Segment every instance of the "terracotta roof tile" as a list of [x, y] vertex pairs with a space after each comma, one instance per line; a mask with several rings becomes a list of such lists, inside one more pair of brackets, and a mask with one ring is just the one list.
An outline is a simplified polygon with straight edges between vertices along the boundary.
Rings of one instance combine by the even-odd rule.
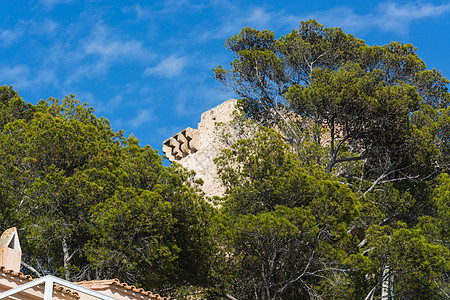
[[[7, 269], [3, 266], [0, 267], [2, 273], [8, 274], [14, 277], [18, 277], [19, 279], [24, 280], [32, 281], [35, 279], [31, 277], [33, 276], [23, 274], [22, 272], [16, 272], [12, 270]], [[59, 291], [64, 294], [66, 294], [73, 297], [77, 299], [81, 298], [80, 297], [78, 293], [57, 284], [54, 284], [53, 288], [55, 291]]]
[[[170, 298], [160, 296], [159, 294], [155, 294], [150, 291], [146, 291], [141, 288], [137, 288], [136, 286], [121, 282], [117, 279], [108, 279], [106, 280], [97, 280], [76, 282], [74, 283], [81, 285], [92, 285], [96, 284], [107, 285], [114, 285], [124, 289], [126, 291], [130, 291], [134, 293], [138, 293], [143, 296], [146, 296], [153, 300], [167, 300]], [[32, 276], [23, 274], [22, 272], [16, 272], [12, 270], [7, 269], [3, 266], [0, 267], [2, 273], [8, 274], [14, 277], [16, 277], [22, 280], [26, 280], [31, 281], [35, 279]], [[54, 284], [54, 290], [59, 291], [63, 293], [76, 298], [79, 299], [80, 297], [78, 293], [57, 284]]]
[[170, 298], [160, 296], [159, 294], [155, 294], [150, 291], [145, 291], [145, 290], [141, 288], [137, 288], [136, 286], [127, 284], [128, 283], [122, 283], [117, 279], [108, 279], [106, 280], [96, 280], [86, 281], [76, 282], [76, 284], [84, 285], [86, 286], [98, 284], [101, 285], [114, 285], [122, 288], [126, 291], [130, 291], [132, 292], [141, 294], [142, 296], [146, 296], [153, 300], [167, 300]]
[[9, 274], [14, 277], [19, 277], [21, 279], [28, 279], [30, 281], [35, 280], [31, 277], [33, 276], [23, 274], [22, 272], [16, 272], [13, 270], [6, 269], [4, 266], [1, 266], [1, 271], [6, 274]]

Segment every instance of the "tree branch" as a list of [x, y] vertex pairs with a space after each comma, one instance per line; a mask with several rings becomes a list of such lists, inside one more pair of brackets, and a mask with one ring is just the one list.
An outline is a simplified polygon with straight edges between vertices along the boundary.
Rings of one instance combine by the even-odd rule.
[[35, 268], [30, 265], [26, 263], [22, 260], [21, 263], [21, 265], [29, 270], [34, 273], [37, 277], [41, 277], [41, 275]]
[[375, 180], [371, 186], [363, 195], [365, 197], [367, 193], [371, 192], [378, 184], [382, 184], [390, 182], [398, 181], [406, 179], [415, 179], [421, 177], [418, 175], [413, 177], [409, 176], [405, 176], [388, 180], [382, 181], [385, 178], [391, 174], [395, 172], [398, 172], [406, 168], [397, 169], [389, 171], [389, 168], [388, 168]]
[[[332, 153], [330, 162], [326, 169], [326, 174], [330, 173], [335, 164], [339, 162], [335, 160], [337, 159], [336, 158], [341, 146], [350, 136], [351, 135], [346, 135], [338, 144], [336, 147], [336, 149], [334, 149], [334, 145], [330, 146], [332, 147]], [[332, 138], [334, 139], [333, 136]]]
[[223, 295], [226, 299], [233, 300], [238, 300], [238, 299], [227, 293], [223, 294]]

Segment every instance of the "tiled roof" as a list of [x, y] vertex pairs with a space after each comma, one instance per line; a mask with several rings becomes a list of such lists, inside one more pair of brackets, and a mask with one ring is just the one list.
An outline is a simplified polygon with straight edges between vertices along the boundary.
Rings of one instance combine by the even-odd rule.
[[[160, 296], [159, 294], [155, 294], [149, 291], [145, 291], [145, 290], [141, 288], [137, 288], [136, 286], [125, 283], [121, 283], [118, 279], [110, 279], [108, 280], [98, 280], [75, 282], [75, 283], [83, 286], [89, 288], [95, 285], [101, 285], [105, 286], [110, 285], [116, 286], [123, 289], [126, 293], [136, 293], [141, 295], [146, 296], [152, 300], [167, 300], [170, 298]], [[4, 266], [1, 266], [1, 272], [17, 278], [21, 280], [32, 281], [35, 279], [32, 276], [23, 274], [22, 272], [14, 272], [16, 271], [6, 269]], [[79, 299], [80, 297], [78, 293], [57, 284], [54, 284], [54, 290], [73, 297]]]
[[128, 292], [137, 293], [143, 296], [146, 296], [153, 300], [166, 300], [170, 299], [166, 297], [162, 297], [158, 294], [154, 294], [141, 288], [137, 288], [136, 286], [127, 284], [128, 283], [122, 283], [117, 279], [109, 279], [107, 280], [98, 280], [86, 281], [76, 282], [76, 284], [78, 284], [89, 288], [89, 287], [97, 285], [111, 285], [116, 286], [123, 289], [124, 291]]
[[21, 272], [14, 272], [13, 270], [9, 270], [7, 269], [3, 266], [1, 266], [1, 271], [6, 274], [9, 274], [14, 277], [18, 277], [18, 278], [23, 280], [26, 279], [29, 281], [32, 281], [33, 279], [30, 275], [26, 275]]
[[[2, 273], [7, 274], [13, 277], [15, 277], [21, 280], [29, 281], [33, 281], [35, 279], [31, 277], [33, 276], [23, 274], [22, 272], [14, 272], [16, 271], [6, 269], [3, 265], [0, 268]], [[80, 297], [78, 293], [57, 284], [54, 284], [53, 289], [62, 293], [73, 297], [77, 299], [81, 298]]]

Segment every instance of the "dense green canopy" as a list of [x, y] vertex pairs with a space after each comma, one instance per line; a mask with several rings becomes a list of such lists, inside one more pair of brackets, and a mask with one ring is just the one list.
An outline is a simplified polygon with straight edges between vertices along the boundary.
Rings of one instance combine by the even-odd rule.
[[[442, 299], [450, 296], [450, 280], [448, 221], [448, 196], [449, 149], [449, 103], [448, 82], [437, 69], [428, 70], [412, 45], [395, 42], [381, 46], [371, 46], [338, 28], [327, 28], [311, 20], [300, 24], [299, 28], [277, 39], [273, 32], [246, 28], [226, 41], [226, 47], [235, 55], [228, 71], [221, 66], [214, 69], [215, 78], [241, 96], [240, 105], [248, 122], [255, 122], [265, 127], [249, 139], [238, 141], [217, 160], [220, 174], [227, 189], [227, 196], [222, 209], [226, 226], [230, 228], [225, 238], [232, 254], [227, 262], [245, 275], [228, 278], [229, 286], [224, 288], [241, 298], [274, 299], [385, 299], [392, 296], [396, 299]], [[308, 243], [306, 247], [296, 244], [296, 238]], [[308, 216], [308, 225], [297, 222]], [[303, 215], [292, 218], [299, 209]], [[267, 127], [275, 129], [277, 133], [268, 131]]]
[[450, 294], [449, 228], [450, 224], [450, 126], [448, 82], [436, 69], [428, 70], [412, 45], [395, 42], [381, 46], [371, 46], [338, 28], [326, 28], [313, 20], [300, 23], [299, 28], [277, 39], [272, 32], [245, 28], [225, 43], [235, 56], [228, 71], [220, 66], [214, 69], [215, 77], [242, 97], [234, 123], [221, 126], [238, 126], [246, 137], [233, 142], [215, 161], [226, 192], [221, 199], [205, 199], [193, 174], [176, 164], [166, 167], [157, 151], [148, 146], [142, 147], [134, 136], [125, 138], [122, 131], [114, 132], [106, 119], [95, 116], [93, 108], [81, 103], [72, 95], [60, 100], [51, 98], [34, 105], [25, 102], [12, 87], [0, 86], [0, 224], [3, 229], [13, 226], [19, 228], [23, 252], [22, 270], [35, 276], [53, 274], [71, 280], [116, 278], [179, 299], [447, 299]]
[[205, 281], [208, 274], [208, 260], [212, 247], [208, 231], [210, 210], [189, 179], [191, 175], [176, 166], [164, 167], [160, 155], [148, 146], [140, 147], [137, 139], [132, 136], [124, 138], [121, 132], [113, 132], [107, 120], [94, 116], [92, 108], [82, 104], [72, 96], [62, 100], [50, 99], [34, 105], [26, 104], [11, 87], [3, 86], [0, 91], [2, 124], [0, 135], [0, 177], [2, 217], [0, 221], [3, 228], [18, 226], [22, 243], [24, 272], [32, 272], [35, 277], [50, 274], [64, 277], [68, 280], [80, 280], [104, 278], [115, 278], [149, 288], [171, 288], [180, 282], [191, 284]]

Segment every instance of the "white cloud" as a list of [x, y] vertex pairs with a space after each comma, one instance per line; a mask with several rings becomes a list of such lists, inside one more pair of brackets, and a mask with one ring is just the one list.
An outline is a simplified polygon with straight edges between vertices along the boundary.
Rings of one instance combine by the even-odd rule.
[[301, 20], [314, 19], [327, 26], [340, 27], [347, 31], [358, 32], [376, 29], [393, 32], [400, 34], [404, 34], [408, 33], [410, 25], [414, 22], [422, 19], [438, 17], [450, 12], [450, 4], [435, 5], [421, 2], [408, 3], [403, 5], [394, 3], [380, 3], [375, 12], [368, 14], [356, 14], [353, 9], [346, 7], [337, 7], [324, 11], [319, 11], [302, 17]]
[[373, 16], [375, 24], [381, 29], [387, 31], [391, 31], [399, 33], [407, 33], [412, 22], [422, 19], [429, 18], [438, 17], [449, 12], [450, 10], [450, 4], [444, 4], [436, 6], [431, 4], [423, 3], [410, 3], [403, 5], [392, 3], [385, 5], [380, 5], [378, 15]]
[[1, 31], [0, 32], [0, 47], [7, 47], [13, 43], [18, 37], [17, 32], [16, 32], [12, 30], [3, 30]]
[[187, 127], [180, 126], [166, 126], [160, 127], [155, 130], [157, 134], [161, 137], [159, 140], [163, 141], [168, 138], [172, 136], [177, 133], [186, 128]]
[[32, 88], [36, 92], [40, 90], [44, 86], [52, 85], [57, 86], [58, 84], [58, 79], [52, 69], [42, 68], [35, 70], [27, 65], [23, 64], [19, 64], [12, 66], [4, 66], [0, 67], [0, 81], [3, 84], [12, 85], [19, 90], [23, 89]]
[[134, 4], [136, 5], [128, 6], [123, 8], [122, 11], [126, 13], [135, 13], [136, 15], [136, 19], [139, 20], [143, 20], [147, 19], [151, 16], [153, 15], [153, 11], [150, 8], [144, 7], [138, 4]]
[[43, 84], [50, 85], [58, 86], [59, 80], [56, 75], [54, 71], [54, 70], [46, 68], [42, 68], [40, 69], [39, 69], [36, 75], [32, 80], [33, 84], [39, 85]]
[[136, 4], [129, 6], [124, 7], [122, 11], [126, 13], [132, 13], [136, 14], [136, 19], [139, 21], [157, 17], [169, 17], [181, 11], [196, 11], [198, 12], [206, 8], [212, 4], [207, 1], [177, 0], [165, 0], [157, 5], [153, 5], [153, 7], [147, 6], [141, 6], [140, 4]]
[[75, 91], [74, 93], [77, 97], [82, 103], [88, 103], [92, 105], [93, 103], [97, 103], [97, 99], [96, 101], [94, 95], [92, 92], [82, 91]]
[[23, 20], [19, 20], [13, 28], [7, 29], [0, 29], [0, 48], [4, 48], [8, 47], [14, 43], [21, 41], [21, 38], [28, 35], [28, 36], [38, 34], [48, 34], [52, 33], [56, 31], [58, 27], [58, 23], [48, 19], [46, 19], [40, 22], [36, 22], [32, 20], [27, 21]]
[[[172, 106], [171, 110], [177, 118], [181, 117], [184, 118], [187, 116], [194, 116], [198, 117], [205, 111], [218, 104], [235, 96], [235, 93], [220, 91], [221, 86], [217, 85], [212, 85], [206, 79], [208, 76], [205, 71], [197, 74], [191, 74], [191, 76], [183, 78], [182, 84], [183, 88], [176, 91], [174, 104]], [[196, 126], [196, 123], [194, 123], [187, 126]]]
[[408, 32], [412, 23], [428, 18], [433, 18], [441, 16], [450, 12], [450, 4], [435, 5], [421, 1], [411, 1], [406, 4], [400, 4], [391, 1], [381, 3], [374, 9], [370, 13], [364, 14], [357, 13], [353, 8], [345, 6], [337, 6], [327, 10], [318, 11], [304, 15], [294, 15], [285, 10], [273, 11], [264, 6], [260, 6], [252, 7], [247, 10], [243, 10], [229, 2], [225, 5], [215, 8], [223, 10], [222, 16], [219, 20], [221, 21], [216, 27], [206, 28], [199, 26], [194, 34], [199, 41], [207, 41], [211, 39], [221, 39], [228, 38], [235, 34], [239, 33], [242, 28], [248, 26], [259, 29], [283, 30], [295, 28], [299, 25], [302, 20], [316, 19], [320, 23], [328, 27], [340, 27], [349, 32], [358, 33], [370, 30], [377, 30], [394, 32], [400, 34], [404, 34]]
[[96, 54], [106, 59], [110, 60], [110, 59], [114, 60], [121, 56], [138, 57], [143, 51], [141, 44], [137, 41], [133, 40], [128, 41], [112, 40], [108, 40], [104, 39], [97, 40], [93, 39], [86, 45], [85, 50], [85, 54]]
[[413, 20], [416, 19], [439, 16], [449, 11], [450, 7], [450, 4], [444, 4], [437, 6], [430, 4], [425, 3], [423, 4], [416, 4], [410, 3], [403, 5], [399, 5], [395, 3], [389, 3], [391, 4], [379, 6], [381, 8], [385, 8], [383, 14], [387, 17], [407, 19]]
[[145, 123], [146, 123], [155, 119], [155, 117], [152, 110], [144, 109], [140, 111], [139, 111], [135, 117], [131, 120], [130, 119], [129, 124], [132, 128], [136, 128], [140, 126]]
[[164, 59], [158, 64], [155, 67], [147, 68], [144, 73], [146, 75], [155, 75], [166, 78], [172, 78], [180, 74], [186, 65], [188, 61], [188, 57], [181, 57], [174, 54]]
[[108, 103], [108, 105], [110, 109], [118, 107], [121, 103], [123, 99], [124, 98], [120, 95], [116, 95], [118, 96], [114, 96]]
[[30, 68], [23, 64], [12, 66], [4, 66], [0, 67], [0, 81], [8, 85], [13, 85], [18, 89], [22, 88], [26, 88], [31, 85], [30, 76]]
[[14, 26], [7, 29], [1, 29], [0, 27], [0, 48], [4, 48], [8, 47], [14, 43], [15, 43], [19, 42], [26, 32], [28, 23], [22, 20], [18, 20], [18, 21]]
[[99, 22], [88, 36], [80, 42], [82, 46], [74, 51], [69, 51], [64, 47], [55, 51], [64, 56], [65, 61], [71, 60], [72, 63], [79, 65], [73, 73], [67, 78], [66, 83], [70, 83], [78, 80], [82, 78], [91, 78], [95, 76], [105, 74], [113, 65], [127, 63], [131, 60], [143, 62], [154, 59], [155, 55], [151, 52], [143, 47], [142, 42], [132, 39], [127, 39], [114, 32], [114, 30]]
[[82, 102], [86, 102], [90, 105], [95, 108], [96, 113], [100, 113], [102, 114], [106, 113], [110, 113], [112, 112], [119, 107], [122, 102], [123, 98], [123, 96], [121, 95], [117, 95], [110, 99], [106, 101], [104, 101], [96, 99], [92, 93], [83, 91], [75, 92], [77, 96]]
[[280, 13], [269, 12], [263, 7], [253, 7], [244, 12], [237, 8], [230, 9], [230, 12], [223, 17], [223, 22], [214, 30], [209, 29], [199, 34], [201, 40], [220, 39], [228, 38], [235, 34], [239, 33], [242, 28], [247, 26], [260, 29], [264, 29], [270, 27], [274, 28], [272, 25], [280, 23], [284, 23], [284, 19]]
[[255, 7], [257, 8], [254, 8], [250, 11], [245, 19], [249, 24], [253, 24], [259, 26], [264, 26], [266, 25], [273, 19], [274, 15], [273, 13], [268, 13], [264, 8], [260, 7]]
[[66, 4], [72, 2], [72, 0], [39, 0], [39, 3], [45, 7], [50, 9], [57, 5], [62, 4]]
[[309, 15], [303, 17], [302, 20], [316, 19], [319, 23], [324, 24], [327, 26], [340, 27], [350, 30], [355, 31], [355, 30], [360, 31], [374, 25], [373, 24], [373, 16], [370, 15], [362, 16], [355, 14], [353, 10], [349, 8], [345, 7], [336, 7], [329, 10], [318, 12], [313, 13]]
[[105, 102], [99, 102], [97, 106], [96, 104], [96, 111], [104, 113], [105, 112], [112, 112], [119, 107], [122, 102], [123, 98], [123, 96], [121, 95], [117, 95]]
[[33, 24], [33, 30], [36, 30], [38, 33], [43, 34], [48, 34], [53, 33], [58, 29], [59, 25], [58, 23], [52, 20], [47, 19], [41, 22], [42, 23]]
[[99, 55], [103, 60], [114, 61], [122, 57], [134, 58], [141, 59], [148, 55], [147, 51], [143, 49], [141, 42], [134, 40], [129, 40], [121, 39], [113, 34], [110, 29], [101, 23], [98, 23], [88, 39], [86, 41], [84, 48], [84, 53], [87, 55]]
[[188, 103], [188, 100], [185, 94], [182, 95], [177, 97], [177, 100], [175, 104], [175, 111], [178, 116], [184, 116], [188, 114], [193, 112], [192, 108], [191, 110], [187, 110], [186, 107], [187, 104], [191, 104], [193, 103]]

